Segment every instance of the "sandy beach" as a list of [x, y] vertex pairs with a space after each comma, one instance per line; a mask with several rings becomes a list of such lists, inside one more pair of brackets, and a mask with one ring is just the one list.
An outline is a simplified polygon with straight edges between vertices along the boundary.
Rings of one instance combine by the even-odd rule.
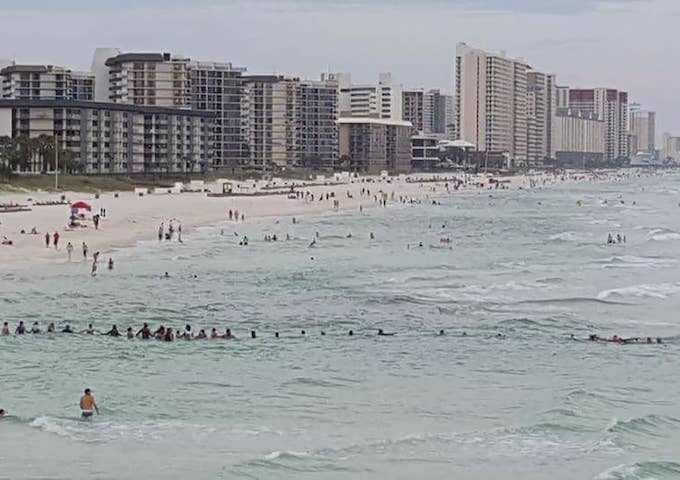
[[[58, 193], [35, 192], [0, 193], [0, 205], [15, 204], [25, 205], [31, 210], [0, 214], [0, 239], [7, 238], [13, 245], [0, 245], [0, 264], [31, 265], [37, 262], [69, 262], [66, 247], [69, 242], [74, 246], [72, 262], [83, 261], [82, 242], [86, 242], [90, 255], [98, 250], [104, 256], [116, 249], [132, 245], [139, 241], [155, 239], [161, 223], [181, 225], [185, 241], [193, 228], [228, 221], [228, 210], [236, 211], [245, 216], [245, 222], [262, 217], [304, 216], [308, 214], [334, 210], [357, 210], [380, 206], [380, 199], [386, 198], [387, 207], [401, 200], [414, 201], [429, 201], [429, 197], [462, 191], [495, 189], [496, 185], [487, 174], [459, 176], [463, 182], [456, 191], [450, 177], [436, 181], [434, 176], [425, 174], [408, 177], [361, 177], [334, 184], [315, 185], [298, 182], [295, 190], [300, 193], [299, 198], [289, 198], [290, 186], [279, 185], [281, 194], [213, 197], [204, 192], [188, 192], [172, 194], [148, 194], [141, 197], [133, 192], [106, 192], [98, 195], [69, 192]], [[584, 179], [583, 175], [559, 176], [541, 174], [532, 176], [499, 177], [503, 189], [529, 188], [533, 185], [544, 187], [556, 182]], [[71, 203], [82, 200], [91, 206], [82, 227], [67, 229]], [[59, 232], [59, 248], [46, 247], [44, 234]], [[59, 201], [61, 195], [65, 195], [68, 205], [39, 205], [34, 203]], [[106, 211], [97, 230], [92, 219], [103, 207]], [[208, 188], [216, 189], [216, 185], [205, 184]], [[28, 234], [34, 227], [38, 234]]]

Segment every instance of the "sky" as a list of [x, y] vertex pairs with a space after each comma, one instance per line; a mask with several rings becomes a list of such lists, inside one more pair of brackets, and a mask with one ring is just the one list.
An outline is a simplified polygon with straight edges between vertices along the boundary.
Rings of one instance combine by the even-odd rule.
[[526, 59], [533, 68], [556, 75], [558, 84], [576, 87], [607, 87], [630, 91], [630, 99], [657, 113], [657, 132], [668, 131], [680, 135], [680, 98], [677, 87], [680, 76], [680, 44], [676, 32], [680, 14], [679, 0], [186, 0], [0, 0], [0, 59], [16, 59], [17, 63], [47, 63], [87, 70], [95, 47], [117, 47], [127, 51], [162, 51], [185, 55], [197, 60], [228, 61], [247, 68], [250, 73], [273, 73], [315, 78], [324, 71], [351, 72], [356, 83], [374, 82], [380, 72], [392, 72], [398, 81], [409, 87], [437, 88], [453, 92], [453, 64], [456, 44], [463, 41], [472, 46]]

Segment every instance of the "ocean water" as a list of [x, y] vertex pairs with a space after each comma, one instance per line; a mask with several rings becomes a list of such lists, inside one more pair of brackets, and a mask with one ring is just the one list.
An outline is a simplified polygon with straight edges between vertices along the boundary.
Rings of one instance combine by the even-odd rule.
[[[285, 217], [201, 228], [185, 236], [185, 244], [148, 241], [115, 253], [116, 270], [89, 277], [89, 264], [58, 264], [17, 271], [0, 265], [0, 321], [69, 324], [80, 329], [92, 321], [99, 328], [156, 325], [231, 328], [239, 340], [163, 342], [60, 335], [0, 338], [0, 406], [11, 414], [0, 422], [0, 479], [52, 478], [57, 479], [349, 479], [680, 479], [680, 269], [680, 176], [663, 176], [607, 183], [566, 184], [544, 190], [457, 194], [438, 198], [441, 204], [402, 205], [302, 217], [296, 226]], [[665, 345], [621, 345], [581, 341], [591, 334], [664, 338]], [[83, 387], [94, 390], [103, 415], [81, 422], [77, 403]], [[605, 245], [608, 232], [626, 234], [626, 245]], [[251, 237], [248, 247], [240, 247], [234, 231]], [[279, 242], [263, 242], [264, 234], [277, 234]], [[396, 335], [378, 337], [379, 327]], [[258, 339], [247, 338], [250, 329], [258, 330]], [[308, 246], [318, 231], [320, 238], [314, 248]], [[439, 242], [440, 237], [452, 237], [450, 246]]]

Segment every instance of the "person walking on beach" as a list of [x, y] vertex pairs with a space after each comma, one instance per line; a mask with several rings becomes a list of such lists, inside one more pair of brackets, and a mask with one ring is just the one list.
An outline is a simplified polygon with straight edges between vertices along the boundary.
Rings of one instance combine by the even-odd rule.
[[114, 262], [112, 258], [109, 258], [108, 263], [108, 270], [111, 271], [114, 269]]
[[99, 415], [99, 410], [94, 397], [89, 387], [84, 390], [84, 395], [80, 399], [80, 406], [82, 418], [91, 418], [95, 411]]
[[53, 236], [53, 241], [55, 249], [58, 249], [58, 243], [60, 238], [60, 234], [57, 232], [55, 232]]
[[74, 248], [71, 242], [68, 242], [67, 247], [66, 247], [67, 249], [68, 259], [70, 263], [72, 260], [72, 255]]
[[83, 257], [86, 261], [88, 252], [88, 247], [85, 242], [82, 242], [82, 247]]
[[48, 231], [45, 235], [45, 239], [46, 247], [49, 248], [50, 246], [50, 235]]

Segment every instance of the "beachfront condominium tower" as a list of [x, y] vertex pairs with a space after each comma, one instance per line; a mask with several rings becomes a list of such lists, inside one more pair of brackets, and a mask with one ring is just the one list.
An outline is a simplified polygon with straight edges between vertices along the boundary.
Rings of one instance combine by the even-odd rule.
[[108, 83], [108, 99], [97, 99], [102, 101], [143, 106], [157, 106], [189, 109], [191, 105], [191, 92], [189, 59], [184, 57], [172, 55], [168, 53], [121, 53], [106, 59], [103, 66], [95, 65], [95, 74], [100, 78], [105, 76]]
[[568, 166], [581, 168], [597, 166], [603, 162], [605, 154], [606, 125], [599, 115], [592, 112], [587, 112], [565, 108], [555, 108], [552, 117], [551, 132], [552, 130], [550, 157], [556, 160], [560, 166]]
[[321, 76], [322, 81], [332, 81], [338, 84], [338, 97], [339, 113], [341, 117], [350, 117], [377, 118], [397, 120], [402, 120], [402, 87], [396, 83], [390, 73], [381, 73], [377, 84], [352, 84], [351, 75], [347, 73], [328, 73]]
[[457, 45], [455, 65], [455, 99], [456, 121], [459, 138], [475, 145], [478, 151], [497, 152], [506, 152], [515, 163], [522, 164], [527, 161], [527, 131], [528, 127], [527, 110], [527, 73], [530, 67], [523, 60], [510, 58], [502, 54], [496, 54], [472, 48], [464, 43]]
[[266, 166], [270, 165], [283, 166], [292, 165], [314, 167], [335, 167], [338, 157], [338, 142], [336, 121], [338, 117], [338, 84], [332, 80], [312, 81], [273, 75], [244, 76], [244, 94], [242, 100], [242, 129], [247, 148], [246, 163], [255, 166]]
[[425, 93], [423, 89], [404, 89], [402, 92], [402, 119], [411, 123], [414, 133], [421, 133], [425, 132], [425, 121], [424, 117], [425, 105]]
[[581, 111], [585, 113], [594, 113], [605, 122], [605, 161], [612, 161], [618, 158], [628, 158], [628, 93], [608, 88], [595, 88], [593, 89], [569, 89], [569, 108], [574, 111]]
[[629, 147], [629, 154], [634, 155], [641, 152], [646, 153], [653, 154], [656, 148], [655, 139], [655, 112], [637, 109], [631, 107], [629, 111], [630, 132], [631, 144]]
[[84, 72], [75, 72], [67, 68], [50, 65], [14, 65], [7, 66], [0, 71], [0, 98], [28, 100], [72, 100], [93, 101], [95, 76]]
[[214, 128], [212, 140], [212, 151], [213, 167], [217, 169], [233, 169], [241, 163], [245, 155], [245, 146], [241, 126], [241, 103], [244, 87], [242, 75], [246, 68], [235, 67], [230, 63], [204, 62], [190, 62], [191, 106], [193, 110], [210, 112], [214, 114]]
[[442, 94], [439, 90], [434, 89], [426, 91], [423, 89], [404, 89], [402, 92], [402, 120], [407, 121], [412, 123], [414, 132], [429, 134], [443, 134], [447, 133], [447, 125], [453, 122], [452, 115], [453, 99], [451, 95]]
[[377, 174], [384, 170], [393, 173], [405, 173], [410, 171], [412, 164], [411, 143], [412, 125], [409, 121], [361, 117], [343, 117], [338, 120], [339, 128], [339, 149], [341, 158], [352, 172], [360, 172], [372, 174]]
[[550, 157], [551, 151], [551, 124], [554, 107], [554, 76], [531, 70], [527, 74], [528, 103], [527, 108], [528, 123], [527, 128], [527, 148], [529, 165], [539, 165], [546, 159]]

